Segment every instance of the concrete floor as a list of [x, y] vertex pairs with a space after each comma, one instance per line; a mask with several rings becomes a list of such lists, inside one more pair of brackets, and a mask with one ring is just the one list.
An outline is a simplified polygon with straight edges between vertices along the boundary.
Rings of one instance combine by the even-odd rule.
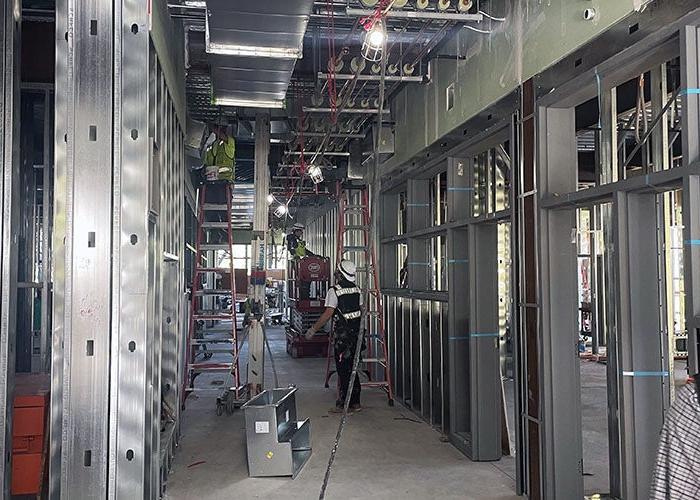
[[[326, 497], [348, 499], [424, 499], [429, 498], [454, 499], [515, 499], [512, 458], [493, 463], [476, 463], [469, 460], [449, 444], [441, 442], [439, 433], [402, 406], [388, 407], [385, 396], [376, 390], [363, 391], [363, 412], [350, 416], [337, 454]], [[248, 478], [247, 471], [243, 414], [239, 411], [230, 416], [216, 416], [214, 396], [203, 395], [188, 401], [188, 407], [183, 416], [182, 437], [166, 492], [167, 499], [235, 499], [269, 498], [282, 499], [317, 498], [340, 417], [326, 413], [335, 400], [334, 390], [323, 388], [325, 359], [293, 359], [286, 354], [284, 335], [282, 329], [269, 329], [269, 334], [281, 387], [295, 383], [299, 388], [297, 395], [298, 418], [311, 418], [313, 454], [296, 479], [282, 478]], [[198, 378], [198, 384], [214, 386], [222, 376], [203, 375]], [[269, 362], [266, 367], [268, 384], [273, 380]]]

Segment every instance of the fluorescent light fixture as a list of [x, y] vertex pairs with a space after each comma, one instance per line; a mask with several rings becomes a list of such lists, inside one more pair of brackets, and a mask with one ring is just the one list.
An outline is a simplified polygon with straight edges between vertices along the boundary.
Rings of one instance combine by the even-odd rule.
[[314, 183], [314, 184], [318, 184], [322, 182], [323, 182], [323, 174], [321, 168], [317, 165], [313, 165], [309, 168], [308, 172], [311, 179]]
[[282, 218], [283, 217], [288, 213], [288, 208], [286, 204], [281, 204], [275, 209], [274, 213], [278, 218]]
[[279, 109], [283, 108], [285, 104], [285, 100], [264, 100], [244, 99], [220, 97], [213, 97], [213, 104], [219, 106], [242, 107], [269, 108], [274, 108]]
[[207, 45], [206, 52], [214, 54], [247, 57], [259, 57], [279, 59], [298, 59], [302, 57], [302, 52], [299, 48], [285, 47], [244, 46], [240, 45], [233, 45], [210, 42]]
[[207, 53], [225, 55], [248, 57], [260, 57], [280, 59], [301, 59], [303, 54], [302, 47], [256, 46], [228, 44], [212, 42], [210, 38], [209, 15], [205, 17], [205, 49]]

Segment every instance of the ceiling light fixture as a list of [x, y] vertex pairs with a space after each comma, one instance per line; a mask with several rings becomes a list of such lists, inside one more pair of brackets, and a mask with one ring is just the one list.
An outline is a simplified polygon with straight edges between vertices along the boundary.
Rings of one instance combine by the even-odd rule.
[[317, 165], [311, 165], [308, 170], [308, 173], [312, 181], [316, 184], [322, 183], [324, 179], [322, 169]]
[[282, 100], [260, 100], [219, 97], [213, 97], [212, 103], [219, 106], [240, 107], [270, 108], [280, 109], [284, 107], [286, 101]]
[[288, 212], [288, 208], [286, 204], [281, 204], [275, 209], [274, 214], [279, 218], [283, 218]]
[[208, 14], [205, 19], [205, 49], [206, 53], [225, 55], [249, 57], [262, 57], [280, 59], [298, 59], [302, 58], [303, 52], [302, 47], [298, 46], [294, 47], [284, 46], [259, 46], [241, 45], [220, 43], [211, 41], [210, 35], [209, 18]]
[[386, 33], [384, 24], [382, 19], [376, 20], [365, 34], [362, 49], [362, 54], [363, 58], [371, 62], [377, 62], [381, 60], [384, 47], [386, 40]]
[[297, 59], [301, 58], [301, 52], [299, 48], [283, 47], [249, 46], [237, 45], [232, 45], [210, 42], [207, 46], [206, 52], [213, 54], [249, 57], [261, 57], [279, 59]]

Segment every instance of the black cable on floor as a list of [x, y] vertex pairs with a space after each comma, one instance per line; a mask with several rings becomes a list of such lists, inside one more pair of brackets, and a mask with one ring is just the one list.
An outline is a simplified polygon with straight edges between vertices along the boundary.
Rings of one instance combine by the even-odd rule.
[[[357, 373], [360, 357], [363, 339], [365, 334], [363, 325], [363, 331], [358, 336], [353, 363], [353, 368], [344, 403], [343, 412], [329, 460], [319, 496], [319, 500], [324, 500], [330, 476], [331, 471], [345, 424], [347, 419], [347, 415], [351, 397]], [[363, 316], [361, 324], [364, 324], [364, 316], [365, 312], [363, 310]]]

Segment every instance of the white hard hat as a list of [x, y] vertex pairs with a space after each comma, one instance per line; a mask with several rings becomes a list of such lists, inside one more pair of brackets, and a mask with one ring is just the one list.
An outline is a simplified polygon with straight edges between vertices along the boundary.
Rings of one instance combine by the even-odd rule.
[[355, 282], [356, 278], [356, 265], [352, 261], [346, 260], [342, 260], [338, 266], [338, 270], [344, 278], [353, 283]]
[[292, 228], [294, 231], [299, 230], [304, 230], [304, 225], [299, 223], [295, 223]]

